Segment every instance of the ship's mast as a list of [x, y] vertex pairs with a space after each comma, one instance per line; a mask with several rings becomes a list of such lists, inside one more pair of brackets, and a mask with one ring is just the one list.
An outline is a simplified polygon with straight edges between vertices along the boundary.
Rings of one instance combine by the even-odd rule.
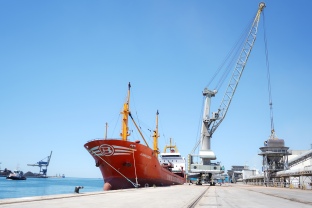
[[176, 145], [172, 145], [172, 140], [170, 137], [170, 141], [169, 146], [167, 144], [164, 148], [164, 153], [166, 153], [166, 150], [169, 149], [170, 151], [168, 152], [171, 152], [171, 150], [173, 147], [175, 152], [179, 152], [177, 146]]
[[156, 129], [152, 132], [154, 132], [153, 135], [153, 148], [155, 156], [158, 157], [159, 150], [158, 149], [158, 139], [159, 135], [158, 130], [158, 117], [159, 113], [157, 109], [156, 118]]
[[128, 88], [128, 93], [127, 98], [125, 104], [124, 102], [123, 111], [120, 113], [123, 114], [122, 125], [122, 129], [120, 134], [123, 141], [127, 141], [127, 138], [130, 134], [128, 130], [128, 119], [130, 112], [129, 108], [130, 100], [130, 90], [131, 86], [129, 81]]
[[106, 121], [105, 128], [105, 132], [104, 139], [107, 139], [107, 133], [108, 127], [108, 123]]

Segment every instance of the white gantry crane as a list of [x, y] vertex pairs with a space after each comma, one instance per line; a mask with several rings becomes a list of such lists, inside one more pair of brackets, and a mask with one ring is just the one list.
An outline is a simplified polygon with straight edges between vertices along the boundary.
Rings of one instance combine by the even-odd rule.
[[[221, 167], [220, 163], [213, 163], [212, 160], [216, 160], [216, 155], [211, 149], [210, 145], [212, 136], [225, 117], [244, 69], [253, 46], [256, 39], [257, 30], [261, 12], [264, 10], [265, 4], [261, 2], [258, 9], [255, 17], [246, 39], [244, 43], [238, 59], [234, 69], [229, 83], [218, 110], [210, 115], [210, 108], [211, 98], [217, 94], [217, 90], [210, 90], [206, 87], [203, 92], [204, 99], [204, 106], [203, 121], [201, 131], [201, 139], [197, 143], [194, 148], [192, 152], [188, 157], [188, 168], [189, 176], [197, 178], [197, 184], [201, 185], [202, 183], [207, 182], [213, 185], [212, 176], [214, 174], [220, 174], [224, 172], [223, 168]], [[200, 143], [200, 149], [198, 155], [193, 154], [197, 148]], [[194, 164], [194, 157], [200, 157], [200, 162]]]

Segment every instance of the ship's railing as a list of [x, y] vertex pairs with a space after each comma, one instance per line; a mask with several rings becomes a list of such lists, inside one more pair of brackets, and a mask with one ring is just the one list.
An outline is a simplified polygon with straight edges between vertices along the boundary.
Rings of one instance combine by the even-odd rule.
[[101, 138], [96, 138], [94, 139], [86, 141], [89, 142], [101, 140], [121, 140], [121, 138], [107, 138], [109, 139]]

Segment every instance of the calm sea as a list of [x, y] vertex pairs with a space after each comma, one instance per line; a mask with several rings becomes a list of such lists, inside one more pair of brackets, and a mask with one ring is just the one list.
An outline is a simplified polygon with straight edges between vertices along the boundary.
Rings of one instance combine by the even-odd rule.
[[27, 178], [27, 180], [19, 180], [21, 181], [13, 180], [8, 180], [4, 177], [0, 177], [0, 199], [11, 198], [15, 198], [36, 196], [40, 196], [60, 194], [65, 194], [74, 193], [75, 186], [81, 186], [85, 187], [78, 192], [82, 193], [100, 191], [102, 191], [104, 182], [102, 178], [95, 178], [97, 179], [89, 178]]

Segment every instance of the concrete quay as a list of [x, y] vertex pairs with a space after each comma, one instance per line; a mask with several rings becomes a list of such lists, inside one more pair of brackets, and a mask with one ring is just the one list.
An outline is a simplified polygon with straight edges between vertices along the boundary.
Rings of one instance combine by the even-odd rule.
[[162, 207], [180, 208], [193, 207], [207, 207], [211, 208], [218, 207], [250, 207], [254, 208], [267, 207], [281, 207], [285, 208], [296, 207], [312, 207], [312, 193], [310, 190], [290, 189], [271, 187], [254, 186], [242, 184], [228, 184], [220, 186], [199, 186], [186, 184], [168, 187], [154, 187], [135, 189], [130, 189], [113, 191], [70, 194], [55, 195], [38, 197], [30, 197], [10, 199], [4, 199], [0, 200], [0, 207], [15, 208], [36, 208], [73, 207], [77, 208], [88, 207], [125, 207], [129, 208], [134, 207], [138, 208], [143, 207], [155, 208]]

